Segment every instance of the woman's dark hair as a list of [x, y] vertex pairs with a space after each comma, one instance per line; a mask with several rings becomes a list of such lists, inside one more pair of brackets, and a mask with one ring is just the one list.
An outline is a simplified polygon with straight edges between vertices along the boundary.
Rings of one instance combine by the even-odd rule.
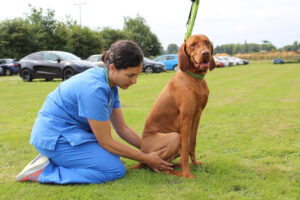
[[111, 45], [109, 50], [103, 53], [101, 60], [108, 66], [113, 63], [118, 70], [123, 69], [125, 69], [131, 67], [135, 67], [141, 64], [144, 56], [142, 51], [139, 46], [135, 43], [131, 41], [127, 40], [121, 40], [117, 41]]

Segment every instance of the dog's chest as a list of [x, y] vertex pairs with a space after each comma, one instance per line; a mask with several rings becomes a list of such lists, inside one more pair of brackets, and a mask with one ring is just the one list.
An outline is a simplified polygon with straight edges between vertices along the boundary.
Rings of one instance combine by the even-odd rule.
[[206, 106], [208, 99], [209, 93], [209, 89], [208, 89], [206, 84], [198, 84], [200, 85], [196, 85], [199, 87], [195, 87], [196, 104], [196, 107], [199, 109], [204, 109], [205, 105]]

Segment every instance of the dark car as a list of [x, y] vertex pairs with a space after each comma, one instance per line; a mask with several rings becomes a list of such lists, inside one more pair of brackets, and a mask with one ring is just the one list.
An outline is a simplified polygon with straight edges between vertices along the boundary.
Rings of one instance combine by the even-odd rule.
[[284, 60], [280, 58], [275, 59], [273, 60], [273, 64], [284, 64]]
[[11, 76], [13, 74], [17, 74], [19, 71], [19, 67], [18, 60], [14, 59], [0, 59], [0, 68], [2, 68], [2, 75]]
[[91, 62], [83, 60], [73, 54], [67, 52], [59, 51], [41, 51], [39, 52], [33, 53], [27, 56], [20, 60], [19, 65], [20, 63], [20, 76], [25, 82], [29, 82], [36, 78], [44, 78], [49, 81], [55, 78], [61, 78], [65, 80], [73, 76], [74, 75], [93, 67], [98, 67], [97, 65]]
[[243, 64], [246, 65], [250, 63], [249, 60], [243, 60]]
[[144, 57], [143, 61], [143, 65], [142, 72], [145, 72], [146, 74], [150, 74], [154, 72], [159, 73], [157, 72], [162, 72], [166, 71], [166, 67], [163, 63], [152, 61], [154, 60], [149, 59]]

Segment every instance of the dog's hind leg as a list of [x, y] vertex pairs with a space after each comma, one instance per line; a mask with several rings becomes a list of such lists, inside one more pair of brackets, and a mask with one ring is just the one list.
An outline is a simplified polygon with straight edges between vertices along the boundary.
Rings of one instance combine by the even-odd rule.
[[172, 133], [162, 133], [148, 134], [144, 134], [142, 139], [141, 148], [142, 152], [147, 153], [149, 153], [157, 151], [163, 148], [166, 148], [166, 151], [161, 154], [160, 157], [166, 161], [170, 162], [176, 158], [180, 155], [180, 136], [179, 134], [175, 132], [170, 132]]

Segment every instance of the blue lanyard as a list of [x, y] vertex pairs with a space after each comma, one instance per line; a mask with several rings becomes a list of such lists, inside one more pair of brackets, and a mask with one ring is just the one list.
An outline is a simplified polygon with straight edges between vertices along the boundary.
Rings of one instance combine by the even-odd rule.
[[[111, 97], [109, 103], [109, 108], [110, 110], [111, 106], [113, 95], [113, 89], [111, 89]], [[107, 71], [107, 69], [104, 69], [105, 71], [107, 83], [109, 84], [109, 79]]]

